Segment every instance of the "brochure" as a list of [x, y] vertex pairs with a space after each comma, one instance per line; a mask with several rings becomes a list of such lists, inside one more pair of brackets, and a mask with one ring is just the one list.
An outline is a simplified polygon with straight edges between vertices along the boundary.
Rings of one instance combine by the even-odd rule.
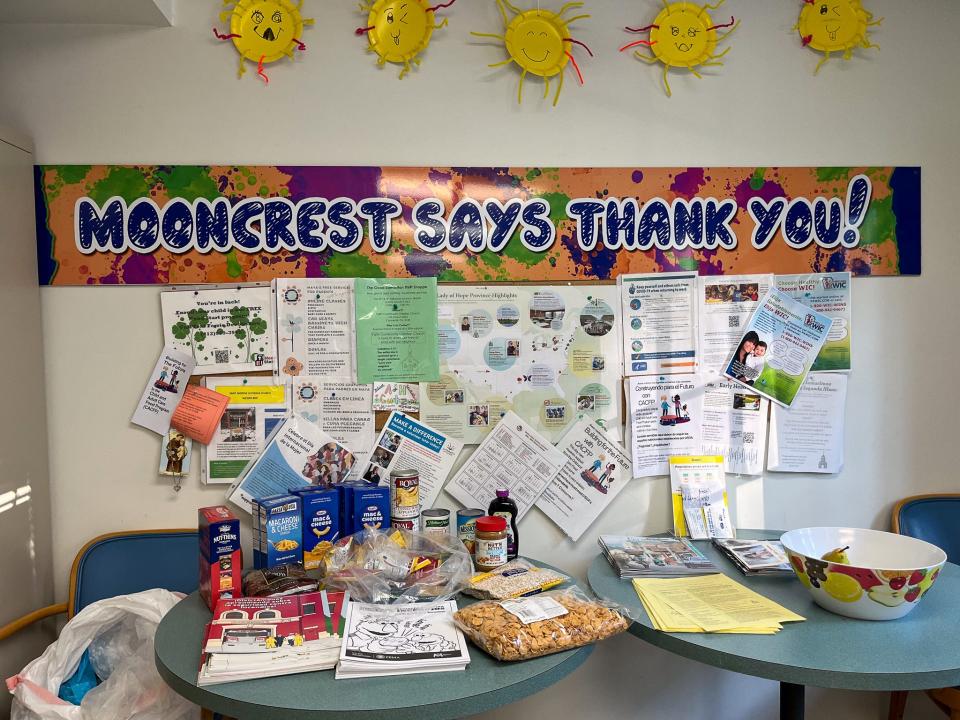
[[208, 484], [230, 484], [236, 479], [251, 460], [259, 456], [272, 432], [288, 415], [288, 388], [281, 380], [270, 377], [254, 376], [209, 376], [205, 378], [205, 387], [228, 397], [228, 404], [210, 441], [202, 450], [202, 480]]
[[195, 374], [215, 374], [229, 372], [248, 372], [273, 369], [276, 355], [275, 346], [276, 336], [273, 326], [273, 311], [272, 290], [268, 285], [168, 290], [160, 293], [165, 343], [174, 349], [191, 356], [196, 364]]
[[773, 284], [773, 274], [755, 274], [751, 275], [700, 276], [698, 284], [699, 302], [699, 346], [701, 370], [709, 379], [720, 376], [743, 333], [743, 329], [759, 305], [760, 300]]
[[794, 571], [780, 541], [767, 540], [713, 539], [713, 544], [731, 560], [741, 572], [747, 575], [793, 575]]
[[851, 370], [851, 323], [851, 274], [847, 272], [826, 273], [776, 276], [776, 287], [787, 295], [833, 320], [827, 339], [811, 367], [811, 372], [846, 372]]
[[618, 289], [614, 286], [441, 286], [438, 291], [440, 380], [420, 385], [421, 419], [437, 429], [468, 444], [480, 444], [507, 412], [515, 412], [532, 428], [554, 443], [581, 417], [597, 420], [618, 439], [622, 422], [619, 386], [622, 369]]
[[435, 381], [439, 379], [437, 332], [437, 287], [435, 278], [416, 277], [405, 279], [384, 279], [358, 278], [355, 282], [355, 297], [357, 380], [362, 383], [381, 381], [404, 382]]
[[636, 577], [670, 577], [718, 572], [718, 568], [698, 549], [686, 539], [670, 536], [654, 536], [650, 537], [634, 536], [600, 535], [598, 542], [604, 555], [622, 579]]
[[839, 473], [844, 464], [845, 406], [847, 386], [847, 376], [842, 374], [822, 373], [809, 377], [789, 409], [773, 406], [767, 464], [767, 470], [786, 472]]
[[782, 406], [790, 406], [806, 378], [831, 329], [833, 319], [815, 311], [772, 287], [763, 298], [755, 313], [744, 328], [741, 336], [726, 364], [724, 375], [741, 383]]
[[721, 538], [732, 538], [734, 533], [728, 507], [724, 469], [724, 458], [720, 456], [676, 456], [670, 458], [670, 470], [674, 533], [679, 537], [690, 537], [694, 539]]
[[324, 376], [328, 381], [354, 382], [356, 375], [354, 348], [354, 279], [307, 278], [303, 279], [277, 279], [273, 281], [276, 297], [277, 354], [279, 359], [279, 372], [289, 376], [310, 375]]
[[348, 606], [344, 634], [336, 678], [373, 677], [426, 672], [461, 671], [470, 663], [470, 657], [465, 638], [453, 621], [453, 614], [458, 608], [455, 600], [434, 603], [370, 604], [351, 602]]
[[673, 373], [691, 373], [697, 370], [697, 286], [698, 276], [696, 272], [675, 272], [618, 276], [618, 281], [621, 291], [621, 301], [624, 371], [625, 375], [657, 375]]
[[704, 397], [703, 389], [697, 375], [669, 375], [656, 378], [638, 377], [629, 378], [625, 381], [628, 401], [633, 477], [645, 477], [669, 474], [669, 456], [695, 454], [700, 452]]
[[384, 411], [388, 412], [397, 411], [408, 413], [420, 413], [419, 390], [419, 383], [374, 382], [373, 387], [373, 411]]
[[508, 412], [453, 477], [446, 489], [449, 494], [467, 507], [487, 507], [496, 496], [496, 489], [507, 488], [518, 509], [517, 522], [524, 517], [550, 482], [555, 478], [566, 461], [566, 456], [513, 412]]
[[276, 428], [260, 456], [250, 463], [228, 490], [226, 494], [227, 500], [251, 512], [251, 503], [253, 499], [286, 492], [291, 488], [310, 485], [329, 487], [344, 482], [354, 463], [354, 457], [351, 451], [314, 425], [292, 415]]
[[769, 402], [759, 394], [747, 389], [739, 383], [727, 380], [718, 380], [704, 384], [702, 425], [702, 438], [699, 453], [705, 455], [722, 455], [725, 459], [725, 468], [728, 473], [747, 475], [758, 475], [762, 473], [767, 432], [767, 422]]
[[632, 476], [632, 464], [624, 448], [592, 420], [582, 419], [569, 430], [555, 448], [565, 455], [565, 461], [559, 473], [538, 498], [535, 504], [542, 511], [573, 540], [577, 541], [596, 519], [627, 485]]
[[167, 345], [163, 349], [147, 382], [131, 420], [135, 424], [150, 430], [162, 436], [166, 436], [170, 428], [172, 416], [186, 389], [188, 380], [194, 369], [194, 362], [192, 357], [178, 351]]
[[392, 412], [377, 438], [376, 445], [364, 463], [358, 465], [352, 476], [353, 480], [361, 479], [373, 485], [389, 485], [390, 473], [394, 470], [407, 470], [414, 469], [419, 472], [419, 493], [421, 509], [427, 509], [433, 506], [462, 448], [461, 443], [402, 413]]
[[372, 410], [372, 385], [343, 382], [329, 382], [320, 377], [300, 376], [292, 380], [292, 412], [305, 420], [314, 424], [344, 446], [350, 447], [357, 458], [364, 458], [372, 452], [376, 433], [375, 426], [375, 417]]
[[171, 418], [171, 427], [180, 431], [185, 435], [205, 445], [210, 442], [229, 401], [228, 397], [212, 390], [195, 385], [188, 385]]

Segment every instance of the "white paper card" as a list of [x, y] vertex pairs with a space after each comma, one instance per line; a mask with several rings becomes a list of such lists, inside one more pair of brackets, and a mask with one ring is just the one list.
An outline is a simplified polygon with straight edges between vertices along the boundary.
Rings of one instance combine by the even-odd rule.
[[501, 601], [499, 605], [516, 617], [525, 625], [566, 615], [569, 610], [551, 597], [531, 597], [526, 599]]

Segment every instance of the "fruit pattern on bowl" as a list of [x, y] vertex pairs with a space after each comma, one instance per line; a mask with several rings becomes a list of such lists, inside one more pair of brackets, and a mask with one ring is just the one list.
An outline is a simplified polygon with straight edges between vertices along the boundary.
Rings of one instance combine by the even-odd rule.
[[882, 570], [878, 571], [806, 557], [787, 551], [791, 563], [800, 581], [808, 588], [821, 588], [837, 601], [855, 603], [866, 593], [871, 600], [888, 607], [896, 607], [905, 602], [916, 603], [934, 583], [940, 572], [939, 568], [908, 571]]

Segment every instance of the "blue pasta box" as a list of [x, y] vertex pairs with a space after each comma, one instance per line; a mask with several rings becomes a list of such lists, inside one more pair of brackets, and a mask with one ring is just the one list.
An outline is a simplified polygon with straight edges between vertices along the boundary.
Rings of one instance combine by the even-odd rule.
[[220, 599], [240, 597], [242, 593], [241, 586], [242, 554], [240, 542], [240, 521], [226, 506], [213, 506], [198, 509], [198, 515], [200, 594], [212, 611]]
[[338, 488], [324, 489], [305, 487], [290, 491], [301, 499], [302, 527], [302, 544], [304, 569], [319, 569], [341, 535], [341, 494]]
[[390, 527], [390, 488], [386, 486], [371, 486], [365, 485], [340, 485], [342, 496], [342, 517], [347, 518], [348, 530], [342, 530], [344, 535], [359, 532], [365, 528], [378, 529], [385, 529]]
[[302, 533], [301, 498], [292, 494], [281, 494], [255, 500], [253, 504], [254, 544], [254, 568], [263, 569], [285, 564], [302, 563]]

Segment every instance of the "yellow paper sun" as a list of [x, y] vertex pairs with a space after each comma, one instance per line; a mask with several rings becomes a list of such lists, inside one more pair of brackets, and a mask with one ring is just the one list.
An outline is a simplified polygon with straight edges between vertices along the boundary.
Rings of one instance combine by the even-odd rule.
[[445, 18], [438, 24], [434, 23], [434, 11], [452, 6], [455, 0], [429, 7], [425, 0], [376, 0], [360, 4], [360, 11], [368, 13], [368, 26], [355, 31], [359, 36], [366, 33], [369, 41], [368, 50], [377, 54], [379, 67], [389, 63], [404, 65], [398, 77], [402, 78], [411, 70], [411, 63], [420, 65], [419, 56], [429, 45], [433, 31], [446, 26], [449, 21]]
[[[717, 9], [723, 4], [722, 0], [713, 5], [700, 6], [690, 2], [667, 2], [663, 0], [664, 6], [651, 25], [640, 28], [625, 28], [630, 32], [649, 32], [649, 39], [636, 41], [621, 47], [621, 51], [641, 44], [649, 47], [652, 55], [635, 50], [634, 55], [648, 64], [663, 63], [663, 86], [668, 97], [672, 95], [668, 80], [668, 71], [672, 68], [685, 68], [698, 78], [702, 78], [698, 68], [724, 65], [719, 59], [729, 51], [729, 47], [719, 53], [715, 52], [717, 45], [735, 30], [740, 24], [731, 16], [729, 23], [715, 24], [707, 11]], [[730, 28], [724, 33], [719, 35], [716, 31], [722, 28]]]
[[[563, 85], [563, 72], [568, 62], [573, 65], [582, 86], [583, 78], [578, 66], [566, 43], [581, 45], [592, 56], [591, 52], [584, 43], [572, 38], [568, 26], [576, 20], [589, 18], [588, 13], [565, 18], [565, 13], [583, 6], [583, 2], [567, 2], [556, 13], [539, 7], [523, 11], [513, 5], [507, 0], [496, 0], [503, 20], [504, 28], [503, 35], [473, 32], [473, 36], [491, 38], [502, 42], [508, 56], [506, 60], [488, 65], [495, 68], [515, 63], [521, 70], [518, 92], [518, 103], [522, 102], [523, 81], [528, 73], [544, 78], [544, 99], [548, 97], [551, 77], [559, 75], [559, 83], [552, 104], [557, 104]], [[508, 9], [512, 16], [508, 16]]]
[[822, 65], [830, 59], [832, 52], [842, 52], [843, 60], [849, 60], [855, 47], [880, 48], [875, 44], [871, 43], [868, 36], [870, 27], [880, 25], [883, 19], [874, 20], [872, 14], [864, 9], [859, 0], [805, 0], [797, 24], [794, 29], [798, 30], [803, 45], [825, 54], [817, 65], [814, 74], [818, 73]]
[[305, 50], [306, 46], [300, 39], [305, 25], [312, 25], [315, 20], [301, 17], [302, 0], [295, 4], [290, 0], [224, 0], [225, 9], [220, 15], [221, 22], [230, 21], [230, 34], [220, 34], [215, 27], [213, 31], [218, 39], [232, 41], [240, 57], [238, 72], [240, 78], [246, 71], [245, 61], [257, 63], [258, 75], [268, 84], [269, 80], [263, 69], [265, 65], [286, 57], [292, 58], [296, 49]]

